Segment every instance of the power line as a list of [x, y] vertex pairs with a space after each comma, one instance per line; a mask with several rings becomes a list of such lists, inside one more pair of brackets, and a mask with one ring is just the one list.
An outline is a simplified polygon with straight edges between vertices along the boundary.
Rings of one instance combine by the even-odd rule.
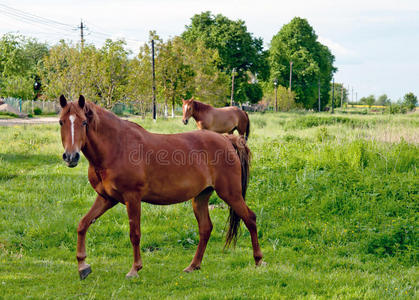
[[43, 17], [14, 8], [9, 6], [2, 3], [0, 3], [0, 7], [2, 7], [2, 9], [21, 17], [22, 18], [24, 18], [41, 23], [52, 25], [53, 24], [69, 28], [70, 29], [74, 29], [74, 26], [47, 18]]
[[[81, 22], [79, 26], [75, 26], [40, 16], [11, 7], [0, 2], [0, 15], [7, 16], [5, 17], [11, 18], [28, 25], [32, 26], [36, 26], [43, 29], [48, 28], [49, 30], [54, 29], [56, 30], [56, 33], [50, 32], [52, 34], [61, 34], [76, 33], [76, 31], [80, 30], [81, 42], [82, 48], [84, 45], [86, 36], [91, 36], [94, 40], [98, 41], [102, 41], [105, 39], [112, 39], [117, 35], [104, 32], [99, 26], [95, 25], [88, 21], [89, 28], [91, 23], [94, 27], [101, 29], [102, 30], [91, 30], [86, 27], [86, 22]], [[139, 43], [144, 42], [133, 38], [121, 37], [123, 39], [128, 42]]]
[[[44, 26], [40, 24], [36, 23], [29, 22], [22, 20], [18, 19], [18, 20], [12, 16], [5, 14], [3, 14], [4, 18], [2, 19], [9, 19], [14, 20], [18, 22], [20, 22], [25, 25], [24, 26], [29, 28], [33, 31], [35, 28], [38, 35], [45, 35], [49, 37], [54, 36], [58, 36], [63, 37], [64, 34], [67, 35], [70, 33], [66, 31], [64, 32], [61, 30], [51, 30], [51, 26]], [[15, 30], [11, 32], [15, 32], [19, 35], [19, 30]], [[2, 13], [0, 9], [0, 11], [0, 16]], [[7, 20], [6, 23], [7, 25]]]
[[[90, 33], [94, 35], [101, 36], [104, 38], [112, 38], [116, 36], [116, 34], [108, 33], [106, 33], [104, 29], [96, 25], [91, 22], [85, 22], [85, 24], [87, 24], [91, 27], [99, 29], [100, 30], [89, 30]], [[128, 37], [122, 37], [127, 41], [137, 42], [141, 43], [145, 41], [142, 41]]]
[[5, 10], [0, 6], [0, 14], [1, 14], [8, 17], [29, 25], [34, 26], [42, 26], [43, 29], [47, 28], [51, 30], [51, 28], [53, 28], [64, 33], [72, 32], [72, 30], [67, 28], [59, 27], [56, 26], [36, 19], [31, 19], [33, 18], [23, 16], [9, 11]]

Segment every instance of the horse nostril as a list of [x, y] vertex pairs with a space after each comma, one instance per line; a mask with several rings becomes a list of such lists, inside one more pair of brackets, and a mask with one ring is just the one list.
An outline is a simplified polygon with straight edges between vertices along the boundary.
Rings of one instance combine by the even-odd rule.
[[74, 158], [77, 162], [79, 160], [80, 156], [80, 155], [77, 151]]
[[66, 161], [67, 161], [68, 158], [67, 153], [64, 152], [62, 156], [63, 160]]

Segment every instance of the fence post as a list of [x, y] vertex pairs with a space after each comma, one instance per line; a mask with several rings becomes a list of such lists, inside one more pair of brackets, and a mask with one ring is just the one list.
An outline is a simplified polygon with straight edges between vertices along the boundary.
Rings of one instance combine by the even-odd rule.
[[19, 98], [19, 112], [22, 112], [22, 99]]
[[31, 100], [31, 105], [32, 115], [34, 115], [34, 102], [35, 101]]

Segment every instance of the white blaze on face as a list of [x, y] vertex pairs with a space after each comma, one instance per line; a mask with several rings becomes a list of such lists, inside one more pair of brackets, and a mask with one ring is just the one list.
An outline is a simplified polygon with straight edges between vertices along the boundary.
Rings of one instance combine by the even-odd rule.
[[71, 115], [70, 114], [69, 119], [71, 123], [71, 133], [72, 141], [72, 145], [74, 145], [74, 122], [76, 118], [75, 115]]
[[184, 112], [185, 114], [188, 108], [189, 104], [185, 104], [187, 105], [184, 105], [183, 110], [184, 108]]

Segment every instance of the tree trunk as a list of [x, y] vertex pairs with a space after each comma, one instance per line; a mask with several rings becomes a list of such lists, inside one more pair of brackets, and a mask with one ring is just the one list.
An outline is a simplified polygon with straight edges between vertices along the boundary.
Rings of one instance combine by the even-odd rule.
[[173, 95], [172, 97], [172, 118], [176, 117], [175, 116], [174, 110], [175, 108], [174, 109], [175, 105], [175, 99]]
[[167, 98], [165, 98], [164, 111], [164, 118], [167, 118], [168, 116], [168, 109]]

